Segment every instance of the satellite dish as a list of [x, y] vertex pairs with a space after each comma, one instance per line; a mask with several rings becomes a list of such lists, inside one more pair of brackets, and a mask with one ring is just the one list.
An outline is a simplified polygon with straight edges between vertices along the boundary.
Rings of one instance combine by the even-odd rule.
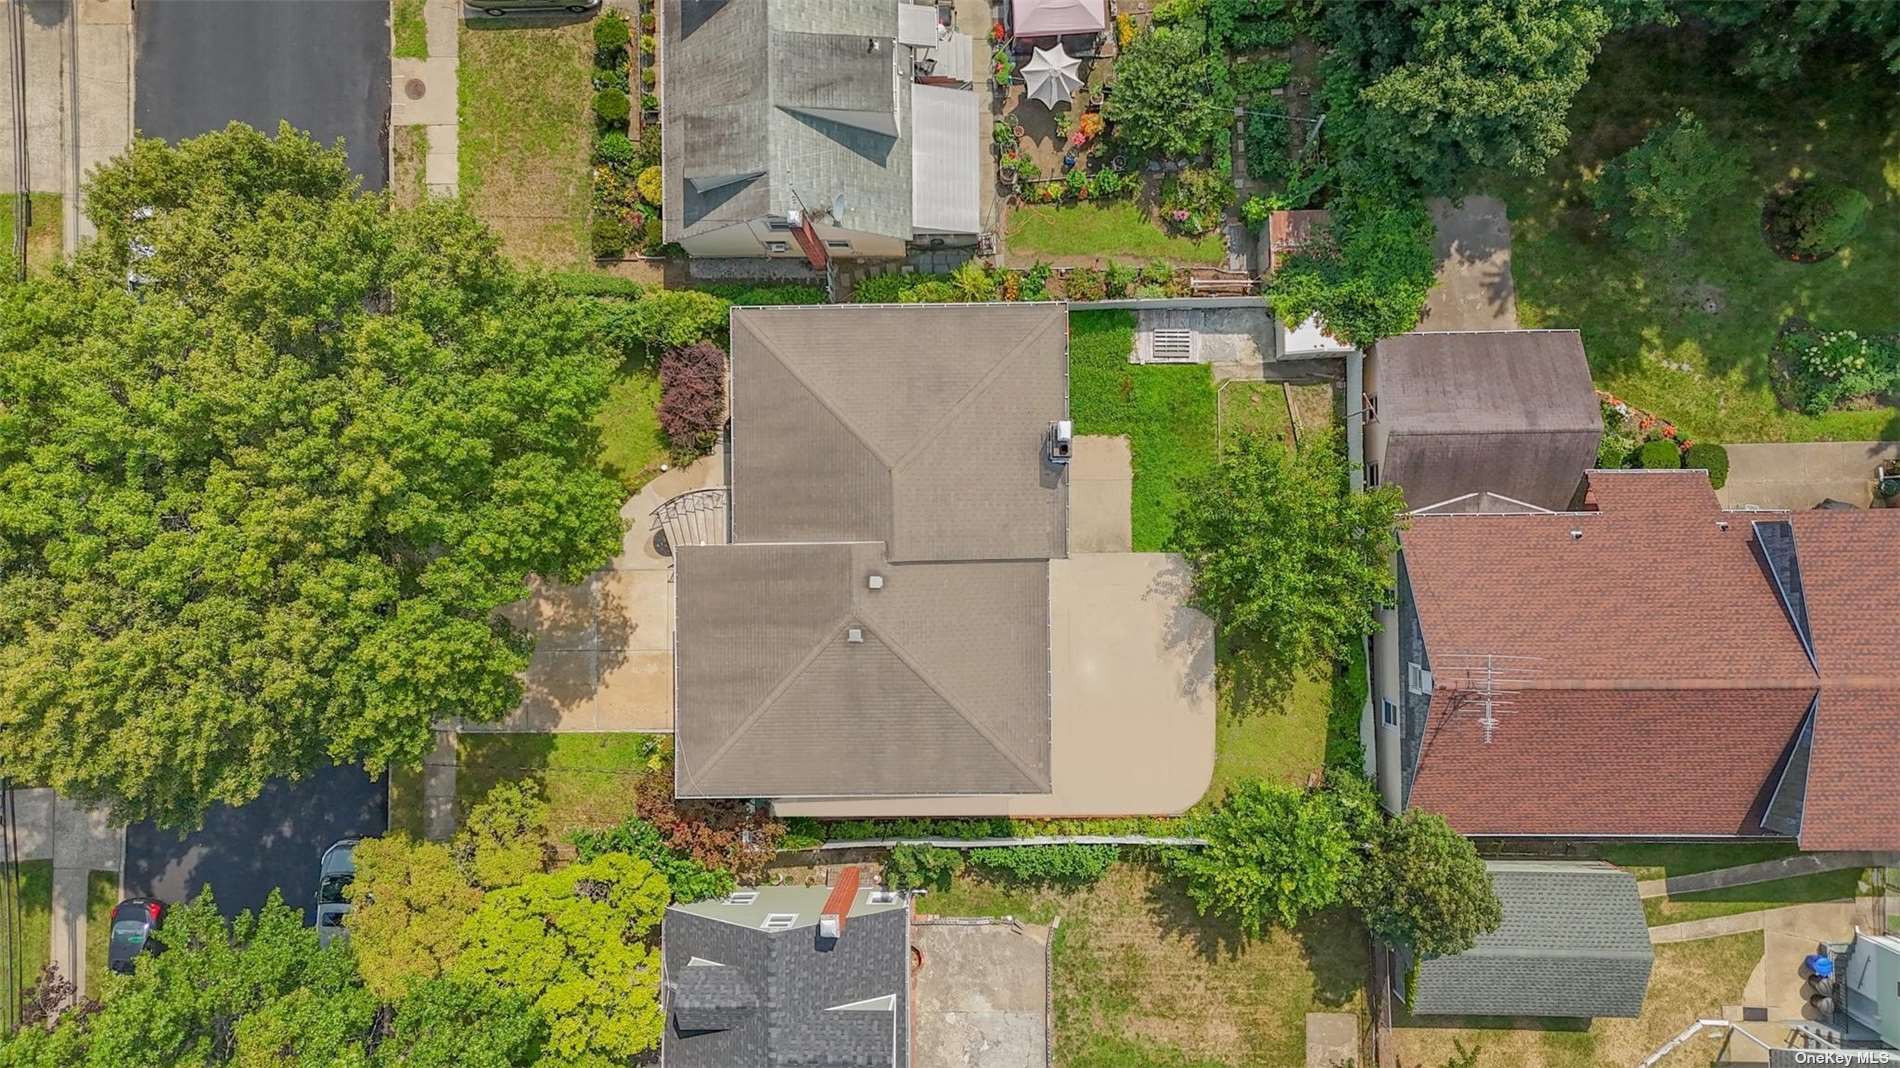
[[834, 196], [831, 207], [831, 213], [834, 220], [841, 219], [846, 209], [846, 199], [844, 194], [840, 193]]

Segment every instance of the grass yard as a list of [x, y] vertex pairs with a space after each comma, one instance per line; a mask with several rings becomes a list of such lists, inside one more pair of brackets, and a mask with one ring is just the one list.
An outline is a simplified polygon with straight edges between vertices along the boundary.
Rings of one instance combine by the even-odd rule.
[[1052, 981], [1055, 1063], [1063, 1068], [1200, 1068], [1303, 1064], [1306, 1014], [1314, 1010], [1364, 1014], [1364, 987], [1369, 975], [1365, 930], [1344, 911], [1313, 918], [1293, 932], [1275, 929], [1253, 939], [1224, 923], [1199, 917], [1178, 887], [1149, 865], [1119, 864], [1096, 886], [1064, 902], [1054, 944]]
[[1211, 468], [1215, 454], [1215, 391], [1209, 368], [1202, 364], [1175, 366], [1130, 364], [1136, 316], [1129, 312], [1074, 312], [1070, 318], [1071, 412], [1077, 434], [1124, 435], [1130, 437], [1133, 471], [1131, 514], [1132, 551], [1159, 551], [1167, 544], [1186, 483]]
[[[20, 974], [15, 981], [15, 990], [23, 990], [34, 982], [50, 957], [51, 939], [52, 860], [23, 861], [17, 865], [18, 886], [11, 880], [0, 879], [0, 913], [13, 908], [16, 889], [19, 927]], [[11, 961], [14, 950], [7, 927], [0, 924], [0, 960]], [[0, 976], [4, 976], [4, 966], [0, 966]]]
[[1725, 916], [1802, 903], [1850, 900], [1855, 897], [1862, 869], [1845, 869], [1719, 890], [1643, 900], [1647, 924], [1654, 926]]
[[[52, 193], [31, 193], [31, 218], [27, 236], [27, 263], [30, 272], [46, 271], [59, 261], [63, 253], [63, 220], [61, 195]], [[18, 200], [14, 195], [0, 196], [0, 247], [10, 263], [3, 277], [10, 280], [14, 277], [12, 251], [17, 221]]]
[[650, 360], [629, 359], [618, 371], [610, 387], [607, 402], [594, 419], [601, 432], [602, 463], [612, 477], [616, 478], [630, 496], [654, 477], [668, 454], [667, 443], [656, 416], [661, 392], [656, 369]]
[[393, 58], [427, 59], [429, 55], [424, 14], [425, 0], [392, 0], [391, 21], [393, 43], [392, 54]]
[[1016, 205], [1009, 211], [1008, 251], [1030, 258], [1095, 257], [1126, 262], [1143, 262], [1159, 258], [1186, 265], [1218, 265], [1225, 261], [1225, 243], [1219, 232], [1191, 240], [1165, 233], [1135, 200], [1120, 200], [1053, 205]]
[[397, 207], [413, 207], [421, 202], [426, 190], [426, 162], [429, 146], [427, 128], [422, 126], [398, 126], [391, 129], [392, 147], [392, 164], [389, 187], [391, 200]]
[[1067, 896], [1060, 891], [992, 879], [967, 866], [947, 891], [933, 890], [916, 900], [915, 910], [920, 914], [944, 916], [963, 916], [1012, 917], [1029, 923], [1048, 924], [1062, 912]]
[[1412, 1018], [1395, 1006], [1394, 1031], [1401, 1068], [1438, 1068], [1455, 1054], [1454, 1041], [1477, 1051], [1476, 1068], [1593, 1068], [1636, 1064], [1697, 1018], [1719, 1014], [1722, 1005], [1740, 1003], [1742, 990], [1763, 952], [1763, 934], [1753, 933], [1658, 946], [1642, 1017], [1635, 1019], [1596, 1019], [1583, 1026], [1581, 1021], [1480, 1018]]
[[635, 813], [635, 790], [642, 776], [664, 770], [671, 745], [669, 736], [631, 732], [601, 733], [459, 734], [459, 766], [456, 788], [458, 807], [464, 813], [500, 781], [530, 779], [540, 782], [550, 809], [550, 830], [557, 839], [576, 829], [603, 829], [616, 826]]
[[[1579, 328], [1599, 386], [1678, 424], [1690, 437], [1732, 442], [1900, 438], [1900, 413], [1890, 407], [1808, 416], [1780, 407], [1769, 385], [1769, 348], [1783, 320], [1797, 314], [1824, 328], [1886, 333], [1900, 327], [1893, 279], [1900, 276], [1900, 110], [1887, 75], [1867, 64], [1816, 61], [1793, 83], [1767, 91], [1727, 74], [1731, 58], [1694, 29], [1628, 32], [1609, 37], [1570, 113], [1571, 143], [1541, 177], [1498, 181], [1510, 209], [1518, 315], [1524, 328]], [[1684, 107], [1694, 110], [1718, 138], [1746, 153], [1752, 172], [1736, 195], [1719, 202], [1676, 249], [1646, 254], [1599, 232], [1586, 194], [1586, 178]], [[1865, 231], [1837, 255], [1819, 263], [1793, 264], [1772, 254], [1760, 234], [1762, 196], [1783, 180], [1812, 175], [1848, 182], [1874, 202]]]
[[590, 155], [594, 121], [591, 113], [592, 23], [585, 20], [554, 26], [527, 19], [474, 20], [463, 23], [459, 40], [459, 193], [472, 210], [499, 234], [505, 252], [518, 259], [547, 266], [573, 267], [588, 259], [587, 224], [591, 193]]
[[1290, 447], [1293, 443], [1293, 434], [1285, 388], [1281, 383], [1235, 381], [1222, 385], [1218, 391], [1218, 423], [1221, 441], [1236, 435], [1247, 434], [1277, 438]]
[[1799, 847], [1791, 842], [1762, 842], [1756, 843], [1639, 844], [1623, 844], [1606, 847], [1596, 853], [1596, 858], [1629, 870], [1639, 881], [1682, 876], [1777, 859], [1798, 854]]
[[420, 767], [411, 769], [391, 767], [389, 771], [389, 833], [405, 833], [416, 840], [425, 836], [426, 822], [424, 803], [424, 770]]
[[87, 919], [86, 969], [89, 989], [95, 996], [109, 974], [107, 959], [110, 937], [111, 914], [119, 899], [119, 873], [108, 871], [91, 871], [88, 876], [86, 915]]
[[1202, 804], [1217, 803], [1237, 780], [1254, 777], [1301, 786], [1324, 763], [1328, 714], [1333, 696], [1330, 675], [1314, 680], [1303, 676], [1296, 679], [1291, 697], [1283, 707], [1244, 714], [1235, 712], [1230, 680], [1222, 679], [1218, 695], [1215, 768]]

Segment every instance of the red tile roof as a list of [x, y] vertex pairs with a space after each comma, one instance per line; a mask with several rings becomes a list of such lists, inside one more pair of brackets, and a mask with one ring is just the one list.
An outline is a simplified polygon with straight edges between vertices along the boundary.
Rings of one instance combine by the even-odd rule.
[[[1724, 835], [1753, 833], [1816, 690], [1821, 693], [1801, 836], [1803, 848], [1900, 848], [1900, 794], [1890, 788], [1900, 746], [1900, 511], [1724, 512], [1701, 472], [1593, 472], [1583, 513], [1415, 516], [1402, 537], [1407, 571], [1436, 684], [1409, 802], [1439, 812], [1466, 834]], [[1752, 526], [1756, 521], [1791, 524], [1820, 671], [1818, 677], [1768, 571]], [[1487, 654], [1532, 658], [1509, 662], [1518, 693], [1487, 736], [1469, 702], [1476, 686], [1475, 656]]]

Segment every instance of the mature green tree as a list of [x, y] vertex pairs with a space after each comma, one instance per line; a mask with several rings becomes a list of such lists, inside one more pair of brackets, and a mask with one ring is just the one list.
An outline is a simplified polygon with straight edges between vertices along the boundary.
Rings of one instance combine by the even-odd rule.
[[1684, 0], [1685, 11], [1735, 33], [1742, 46], [1735, 52], [1735, 71], [1768, 87], [1785, 83], [1799, 77], [1810, 54], [1824, 46], [1835, 47], [1844, 42], [1861, 46], [1866, 52], [1876, 55], [1889, 73], [1900, 73], [1900, 4], [1876, 0]]
[[646, 820], [634, 815], [616, 828], [603, 831], [581, 831], [570, 836], [580, 859], [586, 861], [607, 853], [620, 853], [646, 860], [667, 880], [672, 901], [691, 902], [727, 896], [736, 887], [736, 880], [732, 871], [726, 868], [710, 868], [693, 857], [668, 846], [659, 829]]
[[456, 968], [458, 975], [484, 980], [529, 1002], [547, 1022], [551, 1032], [542, 1063], [592, 1068], [609, 1068], [657, 1044], [664, 1019], [658, 1000], [661, 961], [650, 932], [659, 922], [670, 893], [664, 879], [645, 861], [618, 854], [606, 854], [552, 873], [531, 875], [520, 884], [491, 891], [464, 927], [465, 947]]
[[1745, 174], [1746, 165], [1741, 153], [1718, 143], [1698, 117], [1683, 109], [1672, 122], [1651, 132], [1643, 141], [1610, 162], [1590, 190], [1598, 210], [1608, 213], [1614, 230], [1642, 250], [1657, 251], [1687, 234], [1693, 222], [1706, 215], [1716, 201], [1733, 191]]
[[465, 881], [448, 847], [437, 843], [418, 842], [401, 834], [362, 840], [353, 853], [357, 874], [344, 892], [354, 907], [345, 921], [363, 979], [371, 993], [383, 998], [396, 998], [416, 982], [444, 975], [460, 951], [460, 923], [481, 904], [482, 892]]
[[1184, 881], [1186, 892], [1201, 914], [1222, 916], [1254, 936], [1274, 922], [1291, 927], [1305, 917], [1339, 903], [1350, 882], [1358, 846], [1343, 810], [1331, 793], [1249, 778], [1231, 787], [1221, 802], [1195, 821], [1195, 831], [1208, 841], [1204, 848], [1175, 850], [1166, 855], [1165, 865]]
[[1342, 645], [1375, 629], [1375, 605], [1390, 597], [1393, 578], [1388, 558], [1395, 545], [1394, 526], [1403, 503], [1395, 487], [1380, 487], [1357, 495], [1348, 490], [1346, 464], [1336, 436], [1315, 437], [1295, 451], [1262, 436], [1242, 433], [1229, 442], [1212, 471], [1189, 486], [1172, 541], [1194, 567], [1193, 600], [1216, 620], [1229, 651], [1233, 682], [1246, 707], [1272, 707], [1284, 698], [1296, 673], [1324, 670]]
[[1388, 823], [1373, 837], [1373, 846], [1353, 896], [1364, 913], [1368, 930], [1390, 944], [1410, 946], [1420, 957], [1453, 955], [1472, 949], [1478, 936], [1497, 929], [1503, 918], [1489, 872], [1469, 840], [1456, 832], [1437, 814], [1411, 809]]
[[375, 1068], [515, 1068], [538, 1063], [547, 1037], [547, 1026], [540, 1016], [520, 997], [498, 991], [489, 985], [443, 978], [427, 980], [412, 986], [400, 1002], [388, 1032], [376, 1045]]
[[1433, 192], [1457, 193], [1461, 178], [1475, 169], [1497, 168], [1525, 174], [1539, 170], [1569, 140], [1565, 117], [1612, 20], [1597, 0], [1394, 0], [1385, 4], [1328, 4], [1327, 23], [1337, 54], [1327, 73], [1336, 83], [1328, 97], [1340, 107], [1339, 126], [1365, 164], [1386, 167]]
[[547, 830], [548, 808], [538, 783], [532, 780], [498, 782], [465, 816], [452, 845], [456, 862], [471, 883], [486, 889], [519, 883], [529, 875], [546, 871], [553, 858], [553, 843]]
[[485, 227], [449, 200], [398, 211], [355, 192], [342, 156], [284, 128], [275, 139], [236, 126], [174, 146], [143, 139], [88, 182], [88, 204], [101, 236], [60, 272], [0, 293], [0, 765], [72, 797], [110, 802], [118, 815], [189, 825], [213, 802], [246, 802], [273, 776], [296, 775], [322, 763], [416, 764], [432, 743], [430, 725], [448, 717], [491, 722], [516, 706], [529, 643], [493, 617], [537, 573], [576, 581], [619, 547], [618, 488], [598, 467], [595, 416], [611, 370], [590, 317], [544, 282], [509, 268]]
[[1334, 209], [1330, 234], [1288, 256], [1267, 281], [1267, 300], [1279, 320], [1295, 325], [1316, 314], [1333, 337], [1359, 347], [1415, 328], [1436, 277], [1434, 230], [1429, 214], [1416, 200], [1359, 194], [1340, 201]]
[[1103, 116], [1114, 124], [1114, 139], [1140, 156], [1163, 159], [1195, 159], [1212, 152], [1223, 151], [1230, 142], [1235, 98], [1226, 61], [1208, 43], [1204, 31], [1186, 26], [1159, 27], [1134, 39], [1116, 59], [1114, 90], [1103, 105]]
[[284, 906], [274, 893], [259, 914], [242, 913], [234, 922], [220, 916], [208, 889], [195, 900], [172, 907], [160, 936], [166, 951], [139, 957], [135, 974], [110, 986], [98, 1012], [66, 1014], [52, 1029], [26, 1028], [10, 1039], [0, 1038], [0, 1067], [19, 1068], [194, 1068], [199, 1065], [277, 1063], [320, 1050], [325, 1055], [314, 1064], [363, 1065], [361, 1041], [370, 1031], [375, 1004], [364, 999], [347, 949], [319, 950], [315, 930], [304, 925], [301, 912]]

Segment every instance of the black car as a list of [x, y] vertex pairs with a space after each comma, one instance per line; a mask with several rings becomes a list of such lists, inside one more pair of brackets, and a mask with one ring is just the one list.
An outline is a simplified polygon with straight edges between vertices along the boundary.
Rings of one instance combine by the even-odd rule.
[[143, 952], [158, 952], [162, 947], [155, 942], [153, 935], [162, 922], [166, 906], [160, 901], [148, 898], [134, 898], [123, 901], [115, 907], [112, 913], [108, 954], [108, 966], [112, 971], [127, 974], [133, 973], [135, 959]]

